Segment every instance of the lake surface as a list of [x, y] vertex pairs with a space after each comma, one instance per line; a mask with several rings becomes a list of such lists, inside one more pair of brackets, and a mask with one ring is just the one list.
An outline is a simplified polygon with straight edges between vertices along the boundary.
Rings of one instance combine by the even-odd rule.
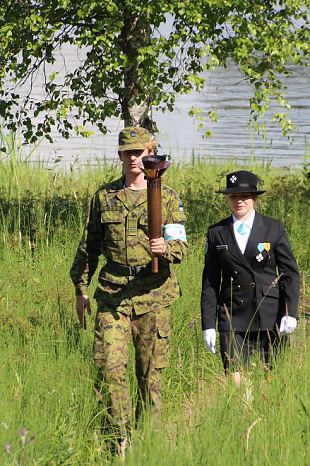
[[[241, 159], [255, 158], [259, 160], [272, 160], [272, 165], [291, 166], [301, 166], [307, 154], [309, 160], [310, 150], [310, 68], [302, 68], [292, 67], [293, 77], [285, 80], [286, 92], [291, 108], [287, 113], [295, 126], [291, 141], [282, 134], [280, 125], [275, 122], [268, 122], [274, 112], [279, 110], [274, 102], [265, 118], [268, 130], [265, 139], [249, 127], [250, 110], [249, 103], [251, 88], [235, 65], [225, 69], [220, 68], [206, 76], [206, 85], [203, 92], [180, 96], [176, 100], [175, 110], [171, 113], [153, 111], [153, 117], [157, 124], [159, 131], [157, 138], [161, 146], [161, 152], [170, 154], [173, 162], [186, 161], [200, 158], [223, 159], [230, 158]], [[35, 152], [40, 159], [50, 164], [60, 159], [65, 166], [91, 164], [103, 159], [117, 160], [117, 136], [124, 124], [118, 119], [108, 119], [107, 124], [109, 131], [107, 135], [103, 135], [94, 128], [95, 134], [88, 138], [74, 136], [69, 140], [62, 139], [56, 132], [52, 133], [55, 140], [54, 145], [44, 140]], [[205, 115], [210, 109], [218, 111], [219, 119], [217, 123], [210, 122], [208, 128], [212, 130], [213, 136], [207, 139], [202, 138], [202, 132], [197, 129], [198, 122], [187, 114], [192, 105], [200, 107]], [[63, 58], [55, 65], [61, 76], [65, 66], [67, 70], [74, 68], [80, 59], [80, 55], [67, 48], [61, 51], [66, 62], [64, 66]], [[39, 75], [34, 82], [33, 95], [40, 98], [42, 94], [42, 79]]]

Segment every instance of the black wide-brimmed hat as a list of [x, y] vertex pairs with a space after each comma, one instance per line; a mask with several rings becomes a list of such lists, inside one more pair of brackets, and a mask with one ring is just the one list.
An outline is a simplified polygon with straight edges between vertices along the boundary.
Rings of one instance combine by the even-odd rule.
[[243, 193], [243, 192], [256, 194], [257, 195], [264, 194], [265, 190], [257, 190], [258, 177], [253, 173], [249, 171], [244, 170], [240, 170], [228, 174], [226, 177], [226, 189], [215, 191], [218, 193], [230, 194], [237, 193]]

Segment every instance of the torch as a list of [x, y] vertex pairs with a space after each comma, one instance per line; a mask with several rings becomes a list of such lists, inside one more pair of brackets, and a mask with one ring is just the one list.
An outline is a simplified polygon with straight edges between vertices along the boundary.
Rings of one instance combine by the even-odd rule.
[[[162, 236], [162, 225], [161, 202], [161, 176], [171, 164], [166, 159], [165, 155], [153, 155], [149, 156], [142, 157], [143, 167], [143, 171], [145, 174], [147, 181], [147, 197], [148, 219], [148, 228], [149, 238], [152, 239], [158, 238]], [[153, 253], [152, 260], [152, 273], [158, 273], [158, 256]]]

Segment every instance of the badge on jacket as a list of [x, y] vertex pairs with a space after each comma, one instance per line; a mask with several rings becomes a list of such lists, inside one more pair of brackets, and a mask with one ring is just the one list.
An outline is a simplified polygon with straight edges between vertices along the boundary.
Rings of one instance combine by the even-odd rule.
[[[220, 252], [227, 251], [228, 249], [228, 245], [224, 244], [220, 244], [222, 245], [216, 245], [215, 248], [216, 246], [216, 251], [220, 253]], [[205, 256], [206, 255], [208, 250], [208, 241], [206, 240], [204, 252]]]
[[216, 245], [216, 249], [218, 252], [227, 251], [228, 249], [228, 245], [226, 244], [222, 244], [220, 245]]
[[266, 242], [262, 243], [258, 243], [257, 248], [259, 252], [256, 257], [257, 262], [262, 262], [266, 257], [268, 260], [269, 256], [270, 244], [269, 242]]

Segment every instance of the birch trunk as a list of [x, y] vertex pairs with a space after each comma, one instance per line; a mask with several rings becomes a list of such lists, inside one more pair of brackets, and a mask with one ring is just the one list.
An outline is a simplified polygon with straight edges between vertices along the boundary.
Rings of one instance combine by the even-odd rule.
[[141, 126], [153, 133], [153, 123], [151, 113], [151, 104], [150, 97], [142, 87], [140, 78], [143, 71], [142, 65], [138, 63], [139, 48], [148, 46], [150, 42], [150, 25], [147, 15], [141, 13], [139, 16], [129, 13], [125, 6], [124, 13], [124, 25], [122, 31], [122, 44], [124, 52], [128, 59], [128, 64], [124, 71], [124, 92], [121, 99], [122, 111], [125, 126]]

